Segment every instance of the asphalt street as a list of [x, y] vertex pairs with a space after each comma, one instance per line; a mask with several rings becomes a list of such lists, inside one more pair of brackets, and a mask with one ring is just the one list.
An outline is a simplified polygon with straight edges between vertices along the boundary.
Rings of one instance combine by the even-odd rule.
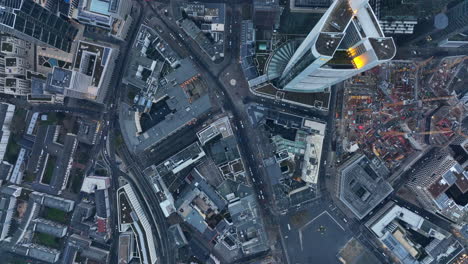
[[287, 252], [287, 263], [294, 264], [325, 263], [336, 264], [340, 263], [336, 257], [339, 250], [352, 236], [352, 232], [344, 225], [343, 221], [333, 214], [336, 212], [336, 208], [329, 208], [324, 204], [316, 204], [300, 214], [307, 214], [307, 218], [302, 220], [300, 224], [296, 223], [298, 220], [293, 219], [295, 214], [288, 215], [280, 217], [280, 226], [283, 245]]
[[[107, 108], [102, 118], [102, 123], [104, 124], [101, 142], [102, 152], [112, 171], [112, 181], [111, 196], [115, 197], [117, 188], [119, 187], [119, 176], [128, 181], [133, 187], [150, 222], [154, 238], [157, 244], [158, 259], [159, 263], [166, 263], [170, 264], [175, 262], [173, 251], [168, 239], [166, 222], [158, 205], [159, 203], [152, 190], [150, 185], [140, 173], [141, 169], [125, 148], [120, 149], [122, 158], [125, 164], [130, 165], [129, 169], [132, 172], [128, 174], [121, 172], [116, 161], [116, 151], [114, 142], [116, 142], [116, 132], [119, 128], [116, 116], [116, 111], [121, 100], [126, 96], [124, 93], [125, 89], [120, 89], [124, 71], [129, 59], [128, 56], [131, 46], [136, 36], [137, 30], [142, 21], [143, 17], [147, 15], [147, 10], [144, 9], [140, 1], [135, 1], [137, 4], [136, 17], [126, 41], [122, 43], [120, 49], [121, 53], [118, 59], [112, 80], [111, 86], [114, 90], [110, 88], [104, 103]], [[119, 233], [116, 227], [112, 234], [114, 238], [111, 249], [112, 257], [110, 263], [117, 263], [118, 239]], [[111, 198], [112, 217], [111, 221], [115, 226], [117, 223], [117, 216], [115, 200]]]
[[[281, 111], [286, 111], [310, 117], [317, 117], [323, 119], [328, 123], [326, 144], [324, 149], [328, 151], [331, 147], [331, 137], [334, 125], [334, 111], [326, 113], [290, 105], [262, 98], [251, 97], [243, 98], [236, 97], [236, 92], [231, 91], [227, 84], [220, 82], [219, 77], [221, 72], [216, 73], [210, 70], [210, 64], [203, 58], [198, 56], [197, 52], [192, 52], [194, 44], [189, 41], [185, 42], [179, 35], [179, 30], [167, 25], [166, 20], [161, 21], [166, 25], [160, 25], [166, 29], [170, 28], [174, 37], [178, 42], [183, 43], [195, 58], [194, 61], [200, 69], [204, 78], [206, 78], [208, 83], [214, 84], [214, 91], [217, 91], [223, 101], [223, 108], [228, 111], [232, 111], [235, 132], [240, 142], [241, 153], [245, 159], [246, 165], [255, 179], [256, 191], [260, 194], [264, 194], [266, 200], [270, 199], [270, 192], [263, 192], [265, 176], [262, 166], [263, 157], [259, 155], [256, 146], [254, 139], [257, 132], [254, 128], [249, 125], [247, 114], [245, 110], [245, 104], [251, 102], [256, 102]], [[332, 92], [331, 107], [329, 108], [334, 109], [335, 103], [335, 92]], [[269, 214], [268, 205], [264, 214]], [[325, 204], [332, 204], [331, 199]], [[288, 257], [295, 253], [288, 252]], [[336, 253], [329, 255], [335, 257]]]
[[[265, 216], [273, 216], [273, 223], [278, 224], [287, 263], [295, 264], [322, 263], [339, 263], [336, 255], [340, 249], [351, 237], [355, 237], [375, 254], [384, 263], [389, 261], [375, 243], [375, 238], [361, 223], [349, 219], [335, 206], [332, 198], [333, 192], [323, 184], [319, 186], [322, 194], [320, 199], [293, 208], [288, 212], [279, 212], [271, 207], [272, 190], [267, 181], [266, 173], [262, 166], [265, 155], [259, 152], [257, 136], [258, 132], [247, 120], [246, 105], [254, 103], [279, 111], [320, 119], [328, 124], [324, 143], [319, 181], [325, 183], [327, 175], [336, 173], [331, 153], [335, 124], [336, 93], [340, 86], [335, 86], [331, 91], [330, 111], [326, 112], [289, 104], [275, 100], [254, 96], [247, 91], [248, 87], [240, 85], [232, 87], [222, 79], [223, 75], [233, 64], [237, 64], [240, 44], [240, 25], [242, 17], [237, 6], [244, 3], [251, 3], [251, 0], [204, 0], [208, 2], [225, 2], [228, 10], [226, 28], [229, 32], [225, 41], [226, 47], [224, 60], [215, 63], [208, 59], [195, 42], [186, 35], [177, 24], [154, 7], [159, 3], [146, 2], [138, 0], [133, 24], [126, 41], [116, 41], [94, 31], [89, 30], [84, 34], [90, 38], [115, 44], [120, 46], [120, 52], [108, 94], [104, 102], [104, 106], [72, 104], [64, 105], [41, 105], [31, 106], [11, 96], [1, 96], [0, 101], [16, 103], [36, 112], [51, 112], [64, 111], [102, 121], [102, 134], [99, 142], [89, 155], [94, 157], [101, 153], [112, 172], [110, 196], [115, 198], [120, 176], [132, 185], [145, 212], [150, 221], [154, 239], [157, 243], [158, 263], [163, 264], [176, 263], [174, 249], [168, 238], [168, 224], [159, 206], [159, 198], [154, 191], [151, 181], [140, 172], [151, 162], [156, 163], [173, 154], [175, 150], [193, 142], [194, 137], [187, 137], [168, 141], [160, 145], [158, 153], [166, 153], [157, 157], [149, 155], [143, 161], [136, 157], [123, 145], [117, 150], [115, 144], [119, 126], [116, 112], [120, 102], [127, 96], [121, 86], [124, 71], [129, 60], [128, 55], [138, 29], [144, 18], [154, 18], [153, 22], [162, 29], [161, 36], [182, 57], [190, 57], [209, 86], [210, 92], [215, 93], [222, 108], [231, 113], [234, 129], [246, 167], [250, 173], [250, 178], [259, 198]], [[424, 210], [392, 194], [386, 201], [392, 200], [399, 205], [405, 207], [446, 230], [451, 230], [451, 223], [445, 219]], [[434, 55], [434, 50], [425, 48], [403, 48], [398, 50], [397, 58], [405, 58], [417, 56], [423, 58]], [[110, 263], [118, 263], [118, 229], [113, 227]], [[435, 51], [435, 57], [466, 54], [468, 49], [441, 49]], [[117, 223], [116, 199], [110, 199], [111, 213], [111, 226], [116, 227]], [[304, 209], [307, 216], [301, 224], [295, 225], [292, 217]], [[121, 171], [116, 161], [117, 154], [128, 168], [126, 172]], [[395, 183], [396, 187], [401, 186], [407, 178], [406, 173]], [[188, 127], [182, 133], [189, 133], [195, 127]], [[245, 89], [238, 92], [234, 89]]]
[[[69, 111], [95, 118], [101, 117], [104, 124], [101, 141], [94, 151], [100, 150], [112, 172], [112, 196], [118, 187], [118, 176], [126, 179], [135, 189], [138, 197], [151, 223], [159, 257], [159, 263], [175, 263], [174, 250], [170, 244], [167, 232], [168, 224], [159, 206], [159, 198], [155, 193], [149, 180], [141, 172], [147, 164], [147, 160], [155, 161], [155, 157], [148, 156], [144, 164], [124, 147], [117, 149], [114, 144], [119, 127], [116, 114], [120, 102], [126, 95], [120, 87], [130, 47], [136, 35], [137, 29], [145, 17], [151, 17], [153, 22], [162, 29], [161, 35], [181, 57], [190, 57], [209, 86], [210, 91], [215, 93], [223, 109], [232, 113], [235, 134], [239, 140], [239, 147], [257, 192], [266, 198], [262, 202], [265, 215], [275, 214], [275, 220], [279, 226], [288, 263], [336, 263], [338, 251], [353, 235], [376, 254], [383, 263], [387, 261], [372, 241], [373, 237], [360, 223], [346, 220], [345, 216], [334, 204], [330, 192], [323, 183], [320, 187], [323, 195], [319, 200], [295, 208], [283, 216], [269, 207], [271, 191], [265, 182], [266, 176], [262, 166], [264, 157], [256, 147], [258, 143], [254, 138], [258, 131], [247, 122], [246, 104], [255, 103], [280, 111], [286, 111], [294, 114], [321, 119], [327, 123], [327, 130], [323, 150], [323, 163], [334, 164], [330, 155], [335, 123], [336, 90], [342, 87], [333, 87], [329, 111], [325, 112], [288, 104], [274, 100], [239, 93], [222, 80], [222, 75], [233, 63], [237, 63], [240, 44], [240, 23], [242, 18], [235, 5], [249, 1], [226, 1], [228, 8], [226, 28], [233, 31], [227, 35], [225, 57], [223, 61], [215, 63], [209, 60], [194, 41], [187, 36], [175, 23], [155, 8], [155, 3], [139, 1], [139, 12], [132, 31], [126, 42], [120, 43], [121, 51], [112, 85], [115, 90], [110, 91], [105, 101], [106, 110], [83, 107], [51, 106], [42, 105], [34, 108], [35, 111]], [[308, 210], [308, 220], [303, 226], [291, 227], [291, 216], [300, 210]], [[118, 238], [118, 232], [115, 228], [113, 232], [114, 241], [112, 245], [111, 263], [116, 263]], [[423, 216], [437, 224], [448, 226], [448, 222], [427, 212], [420, 212]], [[325, 174], [335, 173], [335, 168], [322, 165], [319, 181], [326, 182]], [[116, 162], [117, 153], [127, 167], [127, 173], [121, 172]], [[395, 198], [396, 203], [416, 211], [416, 207]], [[116, 223], [116, 207], [113, 203], [112, 223]], [[406, 56], [414, 51], [410, 49], [400, 51], [401, 56]], [[175, 144], [180, 147], [193, 140], [186, 139]], [[166, 144], [164, 154], [170, 155], [170, 144]], [[99, 38], [95, 32], [86, 32], [90, 37]], [[417, 50], [421, 57], [425, 56], [427, 50]], [[247, 87], [234, 87], [245, 89]]]

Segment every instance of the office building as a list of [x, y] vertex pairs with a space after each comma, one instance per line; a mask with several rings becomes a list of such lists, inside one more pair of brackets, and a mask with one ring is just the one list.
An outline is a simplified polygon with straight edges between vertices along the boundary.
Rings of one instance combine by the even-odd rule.
[[52, 73], [50, 73], [46, 82], [45, 90], [51, 94], [61, 94], [61, 95], [79, 98], [92, 98], [96, 96], [96, 90], [90, 88], [91, 82], [92, 77], [80, 72], [79, 72], [57, 67], [54, 67]]
[[324, 13], [332, 3], [334, 1], [332, 0], [291, 0], [290, 3], [290, 8], [291, 12], [295, 12], [314, 13]]
[[35, 96], [41, 96], [54, 95], [60, 97], [71, 97], [81, 99], [85, 99], [102, 102], [107, 92], [109, 86], [112, 73], [115, 66], [115, 60], [117, 55], [117, 51], [111, 48], [98, 45], [83, 41], [79, 41], [72, 70], [54, 66], [51, 73], [48, 73], [47, 80], [33, 79], [33, 84], [32, 91]]
[[33, 220], [33, 231], [38, 232], [50, 235], [59, 238], [61, 238], [65, 236], [67, 232], [68, 228], [67, 226], [53, 222], [52, 221], [40, 218], [36, 218], [38, 219]]
[[398, 259], [398, 263], [411, 264], [440, 264], [455, 263], [451, 261], [458, 255], [464, 251], [463, 246], [447, 231], [423, 217], [412, 211], [390, 202], [382, 207], [365, 225], [379, 240], [382, 244], [384, 248], [391, 252], [394, 258]]
[[[458, 4], [449, 9], [448, 11], [440, 13], [436, 15], [425, 23], [418, 26], [416, 33], [412, 37], [406, 41], [407, 44], [416, 45], [438, 45], [452, 47], [449, 42], [452, 41], [462, 41], [466, 40], [466, 34], [468, 31], [468, 0], [463, 0]], [[464, 46], [467, 43], [463, 43]]]
[[26, 169], [28, 173], [34, 174], [36, 178], [32, 185], [34, 190], [54, 195], [59, 195], [66, 187], [71, 170], [73, 161], [73, 157], [78, 145], [78, 141], [75, 135], [71, 134], [64, 135], [63, 142], [58, 141], [59, 136], [60, 126], [39, 126], [36, 137]]
[[31, 92], [31, 81], [27, 79], [27, 74], [31, 67], [30, 59], [28, 54], [31, 47], [30, 43], [12, 36], [1, 36], [0, 61], [0, 93], [14, 95], [25, 95]]
[[130, 232], [124, 232], [119, 235], [118, 260], [118, 264], [126, 264], [131, 262], [134, 256], [134, 252], [135, 250], [134, 246], [135, 242], [135, 237], [134, 233]]
[[419, 201], [426, 210], [441, 214], [455, 222], [461, 222], [466, 214], [467, 208], [467, 203], [466, 196], [468, 193], [468, 173], [463, 168], [448, 152], [443, 149], [438, 149], [437, 151], [433, 151], [426, 155], [412, 174], [410, 179], [407, 185], [414, 193]]
[[10, 36], [2, 36], [1, 39], [1, 53], [6, 56], [17, 57], [26, 57], [28, 50], [30, 47], [30, 43], [18, 38]]
[[281, 45], [270, 57], [266, 67], [267, 79], [271, 81], [277, 89], [295, 92], [320, 92], [327, 91], [333, 85], [353, 76], [390, 60], [395, 56], [396, 48], [393, 39], [385, 36], [374, 13], [367, 0], [337, 0], [332, 4], [301, 44], [294, 40]]
[[2, 2], [2, 8], [0, 11], [0, 31], [6, 32], [24, 40], [41, 45], [45, 45], [65, 51], [70, 52], [72, 44], [79, 30], [73, 26], [69, 21], [64, 20], [40, 5], [31, 0], [12, 0]]
[[[154, 95], [154, 101], [148, 114], [144, 114], [136, 111], [127, 104], [123, 104], [120, 113], [122, 120], [120, 123], [125, 141], [131, 151], [138, 153], [147, 151], [153, 152], [155, 145], [207, 114], [211, 109], [212, 104], [209, 96], [206, 92], [206, 85], [204, 80], [200, 76], [195, 66], [188, 58], [181, 61], [181, 66], [165, 76]], [[139, 105], [144, 105], [147, 101], [144, 97], [144, 101]], [[156, 109], [168, 109], [162, 112]]]
[[133, 18], [129, 15], [132, 8], [133, 2], [131, 1], [113, 0], [109, 1], [97, 0], [80, 0], [77, 9], [72, 13], [72, 17], [80, 22], [80, 23], [101, 28], [109, 31], [110, 35], [124, 40], [128, 31]]
[[279, 28], [280, 18], [282, 12], [282, 8], [280, 5], [279, 0], [253, 0], [253, 22], [255, 25], [256, 29], [269, 30]]
[[379, 21], [384, 34], [413, 34], [414, 29], [418, 24], [418, 16], [419, 12], [414, 9], [420, 4], [416, 1], [394, 0], [369, 0], [370, 3]]
[[447, 41], [452, 37], [460, 33], [467, 32], [468, 30], [468, 0], [465, 0], [460, 3], [452, 8], [446, 13], [446, 17], [448, 18], [448, 22], [446, 27], [431, 34], [430, 33], [430, 38], [434, 41], [438, 42], [443, 42]]
[[15, 246], [10, 249], [9, 250], [14, 253], [27, 257], [33, 258], [42, 262], [49, 263], [55, 263], [59, 260], [60, 256], [60, 252], [56, 249], [50, 248], [36, 244], [32, 243], [33, 244], [27, 244]]
[[158, 259], [155, 242], [153, 238], [151, 226], [147, 217], [141, 206], [140, 201], [138, 200], [134, 191], [130, 184], [126, 184], [117, 190], [118, 218], [118, 223], [119, 231], [123, 233], [127, 231], [134, 230], [135, 238], [139, 246], [139, 252], [143, 263], [148, 263], [152, 264], [156, 263]]
[[0, 161], [3, 161], [6, 152], [10, 137], [11, 131], [10, 132], [10, 127], [13, 117], [15, 110], [15, 105], [4, 103], [0, 103], [0, 125], [1, 129], [0, 134]]
[[32, 192], [30, 196], [31, 199], [36, 203], [47, 207], [56, 209], [65, 212], [70, 212], [73, 210], [74, 206], [74, 201], [55, 196], [37, 192]]
[[[122, 40], [126, 38], [128, 31], [133, 20], [130, 14], [133, 6], [133, 2], [129, 1], [113, 0], [109, 1], [97, 0], [82, 0], [76, 5], [76, 9], [72, 4], [69, 13], [71, 17], [79, 21], [80, 23], [101, 28], [107, 30], [110, 36], [112, 36]], [[64, 14], [67, 10], [65, 7]]]
[[4, 240], [9, 236], [9, 232], [15, 210], [16, 212], [17, 198], [21, 195], [22, 187], [11, 185], [13, 186], [5, 186], [0, 189], [0, 241]]
[[339, 168], [337, 186], [337, 195], [341, 202], [346, 205], [348, 209], [354, 213], [358, 219], [362, 219], [368, 214], [393, 191], [392, 186], [384, 179], [389, 176], [390, 172], [383, 163], [383, 162], [377, 159], [370, 160], [364, 155], [360, 154], [352, 157]]
[[393, 17], [388, 17], [385, 19], [380, 19], [380, 25], [382, 29], [385, 34], [413, 34], [414, 29], [417, 24], [417, 18], [415, 17], [407, 17], [403, 18]]
[[81, 192], [89, 193], [90, 194], [94, 194], [94, 200], [96, 208], [96, 218], [97, 232], [104, 236], [107, 240], [107, 236], [110, 231], [109, 221], [110, 213], [110, 205], [108, 189], [110, 185], [110, 177], [91, 176], [87, 176], [84, 180], [82, 185]]

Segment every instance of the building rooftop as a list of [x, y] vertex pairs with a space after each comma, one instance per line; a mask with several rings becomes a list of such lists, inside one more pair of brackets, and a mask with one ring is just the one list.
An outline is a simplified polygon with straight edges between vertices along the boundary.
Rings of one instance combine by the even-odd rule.
[[[161, 38], [157, 32], [151, 28], [147, 26], [142, 24], [140, 27], [136, 38], [131, 51], [132, 54], [141, 53], [137, 56], [132, 58], [139, 60], [138, 57], [145, 57], [153, 60], [156, 59], [154, 52], [159, 53], [164, 59], [171, 67], [175, 68], [180, 64], [179, 57], [165, 40]], [[145, 62], [144, 60], [141, 62]]]
[[118, 264], [128, 264], [132, 260], [134, 251], [134, 244], [133, 246], [134, 240], [134, 234], [131, 232], [124, 232], [119, 235], [118, 250]]
[[105, 72], [107, 64], [109, 61], [112, 50], [111, 48], [98, 45], [94, 44], [88, 42], [80, 41], [75, 56], [75, 60], [73, 68], [78, 71], [92, 77], [92, 85], [96, 87], [100, 87], [102, 77]]
[[51, 85], [55, 87], [59, 87], [63, 89], [65, 88], [69, 88], [71, 83], [72, 71], [65, 69], [56, 67], [52, 73], [51, 84]]
[[173, 241], [176, 247], [180, 248], [188, 244], [188, 242], [180, 226], [180, 224], [176, 224], [171, 226], [170, 226], [168, 230], [171, 235]]
[[95, 120], [81, 119], [78, 121], [79, 125], [77, 136], [78, 140], [86, 144], [93, 145], [95, 144], [99, 134], [101, 127], [101, 122]]
[[[119, 211], [120, 209], [119, 219], [120, 229], [122, 232], [122, 228], [128, 227], [128, 224], [131, 224], [137, 232], [135, 233], [138, 237], [141, 252], [143, 256], [143, 261], [150, 263], [155, 263], [157, 259], [156, 248], [151, 229], [149, 222], [146, 215], [141, 207], [140, 202], [137, 198], [130, 184], [127, 184], [118, 189], [118, 202], [122, 202], [121, 198], [126, 196], [124, 203], [120, 204]], [[123, 222], [122, 216], [129, 213], [130, 210], [130, 216], [133, 220], [131, 221]], [[128, 211], [123, 213], [123, 210]], [[125, 205], [125, 208], [121, 207]]]
[[43, 205], [47, 207], [53, 208], [66, 212], [70, 212], [73, 210], [74, 206], [74, 201], [55, 196], [37, 192], [32, 192], [30, 196], [34, 201], [35, 202], [41, 205]]
[[186, 179], [189, 183], [192, 188], [192, 189], [196, 188], [198, 189], [206, 195], [213, 203], [216, 206], [217, 210], [221, 211], [225, 208], [227, 204], [226, 200], [222, 198], [212, 186], [206, 182], [206, 181], [199, 172], [195, 169]]
[[6, 180], [9, 176], [14, 166], [4, 161], [1, 162], [0, 163], [0, 184], [1, 182], [1, 181]]
[[381, 210], [385, 213], [377, 219], [379, 220], [369, 220], [370, 228], [378, 237], [382, 237], [387, 231], [387, 227], [390, 223], [396, 219], [404, 222], [416, 229], [418, 229], [422, 227], [424, 221], [424, 218], [409, 210], [403, 207], [391, 203], [385, 206], [385, 208]]
[[169, 158], [160, 164], [156, 166], [156, 170], [161, 177], [163, 177], [168, 174], [172, 175], [177, 173], [181, 171], [196, 162], [200, 159], [205, 156], [205, 153], [201, 147], [198, 142], [195, 142], [185, 148]]
[[51, 263], [55, 263], [58, 259], [60, 255], [60, 251], [53, 249], [36, 245], [32, 245], [32, 246], [28, 248], [27, 255], [27, 256], [46, 262]]
[[46, 80], [35, 77], [32, 77], [31, 80], [31, 93], [34, 95], [43, 95], [46, 88], [47, 84]]
[[96, 207], [96, 216], [100, 217], [101, 218], [105, 218], [109, 217], [108, 211], [109, 209], [109, 204], [107, 190], [105, 189], [95, 190], [95, 197], [94, 195]]
[[76, 229], [80, 229], [80, 227], [75, 226], [80, 223], [94, 215], [95, 211], [95, 205], [92, 204], [87, 202], [80, 202], [77, 206], [73, 213], [71, 220], [72, 223]]
[[225, 24], [225, 3], [204, 3], [196, 2], [194, 3], [187, 3], [182, 7], [188, 16], [198, 18], [202, 18], [210, 22], [215, 23]]
[[293, 0], [294, 4], [295, 7], [314, 8], [327, 8], [331, 5], [332, 1], [333, 0]]
[[60, 238], [65, 236], [67, 232], [67, 226], [63, 225], [44, 219], [43, 219], [38, 218], [34, 220], [34, 228], [33, 226], [34, 231], [47, 234], [56, 237]]
[[13, 216], [13, 212], [16, 207], [17, 196], [18, 198], [21, 194], [22, 188], [17, 186], [11, 186], [7, 187], [5, 186], [0, 188], [0, 240], [5, 239], [8, 235], [10, 227], [12, 222]]
[[219, 47], [213, 43], [197, 25], [196, 23], [189, 19], [183, 19], [181, 23], [181, 26], [185, 33], [191, 37], [200, 47], [211, 59], [214, 59], [217, 54], [225, 52], [221, 49], [225, 47], [223, 46]]
[[[180, 67], [165, 77], [166, 82], [165, 85], [159, 88], [155, 97], [158, 102], [154, 104], [160, 107], [159, 109], [152, 109], [148, 115], [152, 117], [150, 120], [147, 115], [141, 116], [126, 105], [121, 108], [121, 116], [127, 122], [121, 122], [121, 126], [124, 131], [124, 138], [130, 149], [140, 153], [149, 150], [155, 145], [180, 129], [208, 113], [211, 109], [212, 105], [208, 94], [204, 92], [204, 83], [200, 76], [195, 66], [188, 60], [183, 60]], [[163, 116], [154, 116], [155, 111], [161, 111], [162, 107], [167, 110]]]
[[98, 190], [103, 190], [109, 188], [110, 184], [110, 178], [108, 177], [94, 176], [87, 176], [83, 181], [83, 183], [81, 188], [81, 192], [92, 193]]
[[365, 224], [394, 255], [403, 263], [419, 264], [422, 263], [450, 263], [454, 256], [458, 255], [462, 250], [462, 246], [452, 236], [449, 231], [445, 230], [414, 212], [411, 211], [392, 202], [388, 202]]
[[15, 110], [15, 105], [4, 103], [0, 103], [0, 158], [0, 162], [3, 161], [6, 152], [10, 137], [10, 128], [11, 122], [13, 118]]
[[76, 136], [72, 134], [66, 134], [63, 138], [63, 142], [58, 143], [58, 132], [61, 126], [40, 126], [38, 129], [27, 167], [27, 171], [36, 175], [36, 178], [33, 184], [33, 189], [55, 195], [60, 194], [66, 186], [71, 167], [71, 163], [78, 144]]
[[220, 135], [224, 138], [233, 135], [232, 126], [231, 128], [230, 122], [228, 116], [218, 119], [197, 133], [197, 136], [201, 144], [204, 145], [209, 141], [219, 135]]
[[0, 12], [0, 23], [7, 27], [12, 28], [30, 38], [39, 42], [45, 43], [53, 47], [69, 52], [78, 31], [71, 23], [57, 16], [33, 1], [23, 0], [16, 0], [12, 1], [6, 1], [1, 4], [5, 7]]
[[240, 241], [242, 250], [246, 255], [250, 255], [265, 251], [269, 248], [267, 245], [266, 236], [263, 225], [261, 222], [256, 200], [255, 196], [251, 194], [229, 204], [228, 209], [231, 215], [232, 221], [236, 228], [238, 237]]
[[81, 256], [85, 257], [91, 260], [93, 260], [99, 263], [107, 263], [109, 258], [109, 251], [95, 247], [90, 247], [85, 249], [81, 252]]
[[189, 212], [185, 214], [184, 215], [183, 219], [190, 225], [194, 228], [201, 233], [204, 233], [208, 226], [204, 219], [198, 211], [194, 209], [190, 208], [189, 207]]
[[[132, 48], [130, 56], [131, 59], [127, 68], [126, 67], [126, 72], [124, 78], [124, 82], [132, 85], [140, 89], [145, 89], [150, 82], [149, 77], [146, 79], [145, 75], [149, 74], [144, 74], [145, 70], [151, 72], [150, 77], [153, 75], [153, 68], [157, 67], [153, 64], [159, 62], [141, 55], [141, 51], [134, 50]], [[155, 74], [161, 74], [156, 72]]]
[[240, 153], [238, 149], [237, 142], [235, 137], [226, 137], [228, 138], [223, 138], [213, 143], [208, 147], [210, 147], [208, 151], [215, 164], [219, 166], [228, 162], [233, 161], [240, 158]]
[[339, 187], [338, 198], [360, 219], [362, 219], [393, 191], [393, 187], [384, 179], [389, 175], [389, 171], [382, 162], [378, 162], [378, 160], [370, 161], [365, 155], [355, 155], [340, 168], [339, 177]]

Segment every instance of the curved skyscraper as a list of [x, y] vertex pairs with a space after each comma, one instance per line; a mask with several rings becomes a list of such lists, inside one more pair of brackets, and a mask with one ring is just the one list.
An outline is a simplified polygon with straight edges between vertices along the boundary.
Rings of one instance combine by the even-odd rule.
[[330, 7], [300, 45], [296, 41], [287, 42], [273, 53], [266, 65], [267, 78], [279, 89], [296, 92], [319, 92], [326, 91], [330, 86], [392, 59], [395, 55], [396, 49], [393, 39], [389, 37], [385, 37], [380, 27], [377, 19], [367, 0], [336, 0]]

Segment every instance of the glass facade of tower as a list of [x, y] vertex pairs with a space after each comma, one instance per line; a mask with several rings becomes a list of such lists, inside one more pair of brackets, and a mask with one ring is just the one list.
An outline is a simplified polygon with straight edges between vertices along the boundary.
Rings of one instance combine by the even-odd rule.
[[[267, 73], [275, 72], [269, 76], [276, 88], [287, 91], [304, 92], [323, 92], [333, 85], [391, 59], [395, 56], [396, 48], [392, 38], [385, 37], [367, 0], [336, 0], [318, 22], [305, 39], [293, 53], [286, 53], [288, 57], [287, 64], [283, 58], [279, 64], [275, 59], [279, 54], [275, 53], [267, 66]], [[281, 74], [277, 73], [282, 68]]]
[[304, 55], [300, 61], [296, 64], [293, 67], [288, 73], [287, 75], [283, 77], [279, 83], [279, 86], [282, 87], [284, 86], [292, 80], [317, 59], [312, 53], [309, 49]]

